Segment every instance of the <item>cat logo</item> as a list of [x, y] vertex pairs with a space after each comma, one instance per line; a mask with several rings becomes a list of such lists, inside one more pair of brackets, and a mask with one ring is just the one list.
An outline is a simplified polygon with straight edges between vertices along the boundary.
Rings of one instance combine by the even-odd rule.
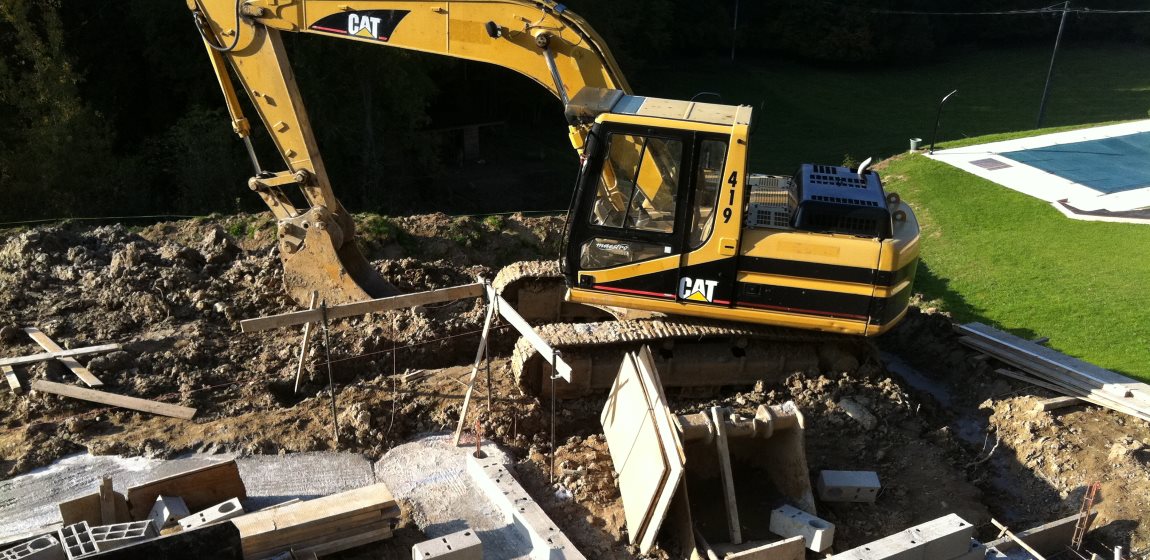
[[696, 280], [689, 277], [682, 277], [679, 283], [679, 292], [678, 294], [681, 299], [705, 302], [712, 302], [718, 281], [713, 280], [699, 279]]
[[360, 11], [345, 11], [325, 16], [308, 27], [310, 30], [353, 37], [370, 39], [387, 43], [399, 24], [409, 12], [409, 10], [362, 10]]
[[375, 39], [379, 37], [378, 31], [381, 18], [364, 15], [362, 16], [356, 13], [350, 13], [347, 18], [348, 26], [348, 34], [367, 37]]

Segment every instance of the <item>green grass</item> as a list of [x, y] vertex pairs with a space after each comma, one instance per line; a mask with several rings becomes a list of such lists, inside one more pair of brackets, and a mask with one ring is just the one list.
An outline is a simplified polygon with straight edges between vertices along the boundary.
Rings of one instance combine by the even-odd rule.
[[[907, 150], [909, 137], [923, 138], [929, 144], [939, 99], [953, 89], [959, 89], [944, 108], [938, 141], [1033, 129], [1051, 52], [1048, 47], [1021, 48], [957, 52], [937, 63], [901, 68], [823, 68], [791, 62], [741, 62], [734, 65], [713, 60], [691, 61], [670, 67], [627, 69], [637, 94], [688, 99], [701, 91], [720, 92], [725, 103], [750, 104], [756, 108], [756, 128], [751, 144], [751, 170], [789, 174], [802, 162], [841, 163], [848, 153], [858, 162], [870, 156], [880, 159]], [[1142, 118], [1146, 118], [1150, 103], [1150, 48], [1136, 46], [1080, 47], [1066, 46], [1060, 51], [1044, 126], [1057, 127]]]
[[882, 171], [888, 190], [899, 192], [915, 209], [922, 228], [922, 260], [915, 290], [953, 314], [957, 322], [982, 321], [1026, 337], [1049, 336], [1051, 347], [1107, 368], [1150, 381], [1150, 297], [1146, 279], [1150, 278], [1150, 259], [1145, 258], [1150, 244], [1150, 225], [1089, 222], [1068, 219], [1046, 203], [1005, 188], [944, 164], [917, 155], [895, 157]]

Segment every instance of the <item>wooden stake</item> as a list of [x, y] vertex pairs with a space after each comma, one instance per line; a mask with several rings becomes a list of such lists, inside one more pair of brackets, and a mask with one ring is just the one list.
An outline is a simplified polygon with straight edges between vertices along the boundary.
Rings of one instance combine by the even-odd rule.
[[[488, 307], [479, 345], [474, 363], [466, 389], [458, 423], [454, 435], [454, 444], [458, 446], [461, 440], [462, 432], [464, 428], [472, 395], [482, 359], [485, 354], [489, 334], [496, 310], [496, 302], [495, 298], [489, 298]], [[488, 286], [488, 296], [494, 295], [494, 290]]]
[[117, 523], [115, 512], [115, 498], [111, 477], [103, 477], [99, 491], [100, 504], [102, 524], [108, 525]]
[[[59, 362], [75, 374], [83, 382], [90, 387], [97, 387], [103, 385], [102, 381], [95, 376], [85, 367], [73, 358], [69, 357], [59, 358]], [[65, 349], [61, 347], [45, 334], [35, 327], [28, 327], [23, 329], [33, 340], [45, 350], [49, 352], [63, 352]]]
[[[304, 327], [303, 338], [301, 344], [297, 369], [297, 372], [294, 389], [295, 394], [299, 393], [300, 386], [311, 334], [312, 322], [307, 322]], [[309, 309], [315, 309], [319, 292], [313, 290], [310, 299]]]
[[727, 444], [726, 423], [723, 417], [725, 409], [721, 407], [712, 407], [710, 411], [716, 434], [716, 444], [720, 466], [720, 472], [723, 486], [731, 544], [742, 544], [741, 531], [736, 499], [733, 476], [730, 460], [729, 449]]

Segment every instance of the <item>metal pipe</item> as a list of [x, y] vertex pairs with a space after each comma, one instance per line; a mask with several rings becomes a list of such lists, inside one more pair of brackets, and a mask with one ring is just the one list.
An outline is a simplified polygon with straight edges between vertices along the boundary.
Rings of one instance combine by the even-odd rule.
[[931, 144], [929, 155], [934, 153], [935, 142], [937, 138], [937, 133], [941, 117], [943, 106], [947, 100], [957, 92], [957, 88], [942, 98], [939, 103], [936, 116], [936, 121], [932, 135]]
[[1063, 32], [1069, 9], [1070, 2], [1066, 1], [1063, 6], [1061, 19], [1053, 51], [1049, 66], [1036, 124], [1036, 128], [1042, 128], [1048, 98], [1052, 81], [1052, 76], [1055, 66], [1055, 62]]

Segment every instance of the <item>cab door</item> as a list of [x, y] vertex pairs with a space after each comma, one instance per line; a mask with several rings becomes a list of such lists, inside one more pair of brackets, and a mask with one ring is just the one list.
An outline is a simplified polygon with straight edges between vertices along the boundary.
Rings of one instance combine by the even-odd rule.
[[744, 159], [731, 152], [730, 137], [725, 135], [698, 133], [695, 138], [690, 180], [690, 196], [687, 202], [687, 217], [681, 229], [683, 239], [676, 296], [679, 302], [690, 305], [717, 306], [733, 306], [736, 292], [738, 233], [741, 229], [743, 186], [741, 163]]
[[569, 222], [563, 269], [573, 290], [587, 290], [625, 296], [673, 302], [677, 300], [680, 259], [685, 244], [684, 225], [687, 219], [690, 166], [695, 135], [692, 131], [607, 122], [600, 122], [593, 130], [587, 149], [589, 157], [582, 172]]

